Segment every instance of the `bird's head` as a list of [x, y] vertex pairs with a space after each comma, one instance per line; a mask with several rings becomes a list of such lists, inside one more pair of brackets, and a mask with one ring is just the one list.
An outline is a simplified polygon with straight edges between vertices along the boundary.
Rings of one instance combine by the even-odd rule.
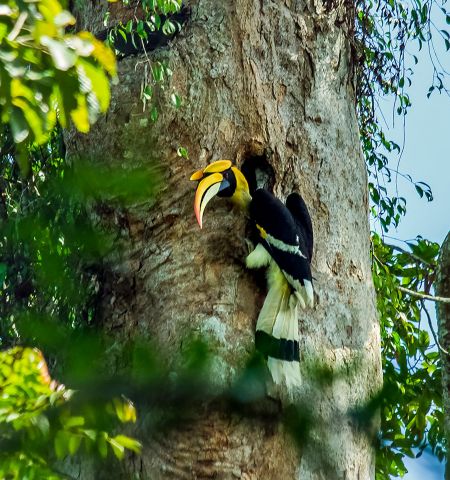
[[190, 180], [199, 182], [196, 191], [194, 205], [194, 210], [201, 229], [204, 210], [211, 199], [216, 196], [230, 198], [232, 202], [243, 208], [247, 207], [251, 199], [247, 181], [241, 171], [233, 165], [231, 161], [227, 160], [219, 160], [209, 164], [206, 168], [194, 172], [190, 178]]

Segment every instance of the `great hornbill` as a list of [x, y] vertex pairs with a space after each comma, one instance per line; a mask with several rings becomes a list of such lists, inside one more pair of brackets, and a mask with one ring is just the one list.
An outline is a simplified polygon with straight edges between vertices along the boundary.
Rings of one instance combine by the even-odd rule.
[[198, 223], [202, 229], [203, 214], [206, 206], [214, 196], [227, 197], [247, 213], [256, 231], [257, 245], [245, 260], [248, 268], [268, 267], [268, 293], [257, 321], [255, 342], [256, 348], [266, 356], [272, 377], [276, 384], [284, 383], [290, 388], [300, 384], [299, 351], [299, 336], [297, 312], [297, 305], [304, 308], [313, 306], [314, 298], [310, 265], [313, 252], [313, 237], [312, 222], [305, 203], [298, 193], [291, 193], [284, 204], [269, 191], [259, 188], [250, 194], [248, 183], [243, 173], [228, 160], [220, 160], [212, 163], [202, 170], [197, 171], [191, 176], [191, 180], [198, 181], [194, 204], [194, 208]]

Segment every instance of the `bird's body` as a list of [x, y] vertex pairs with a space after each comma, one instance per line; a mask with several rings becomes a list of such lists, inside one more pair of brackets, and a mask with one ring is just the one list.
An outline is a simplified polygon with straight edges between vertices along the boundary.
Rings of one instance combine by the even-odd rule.
[[[250, 268], [267, 267], [268, 292], [256, 326], [256, 346], [268, 359], [268, 365], [275, 383], [285, 383], [289, 386], [297, 386], [300, 382], [299, 355], [299, 341], [297, 305], [304, 309], [306, 305], [312, 308], [314, 300], [310, 264], [312, 252], [313, 237], [311, 224], [296, 213], [307, 209], [300, 195], [292, 192], [286, 205], [265, 189], [259, 189], [254, 192], [248, 209], [250, 218], [256, 227], [258, 242], [256, 248], [247, 256], [246, 265]], [[290, 209], [287, 205], [299, 207]]]
[[298, 193], [290, 193], [285, 204], [265, 189], [257, 189], [250, 195], [247, 181], [241, 172], [228, 161], [219, 161], [211, 164], [202, 171], [196, 172], [190, 179], [200, 180], [196, 193], [195, 208], [198, 221], [201, 227], [204, 208], [214, 195], [229, 197], [235, 203], [245, 210], [255, 228], [257, 241], [254, 250], [247, 256], [246, 263], [248, 268], [267, 268], [268, 293], [258, 318], [256, 328], [256, 346], [267, 358], [268, 366], [275, 384], [285, 383], [290, 389], [300, 384], [300, 369], [299, 336], [297, 308], [313, 307], [314, 299], [310, 264], [313, 251], [313, 234], [311, 220], [305, 203]]
[[286, 205], [265, 189], [259, 189], [254, 192], [249, 207], [249, 216], [254, 223], [259, 233], [259, 243], [264, 247], [283, 273], [286, 279], [291, 286], [299, 295], [306, 305], [312, 306], [313, 302], [312, 287], [312, 279], [310, 265], [312, 253], [313, 236], [311, 223], [298, 215], [295, 208], [290, 209], [289, 206], [293, 205], [304, 208], [307, 214], [306, 206], [301, 196], [296, 193], [290, 193]]

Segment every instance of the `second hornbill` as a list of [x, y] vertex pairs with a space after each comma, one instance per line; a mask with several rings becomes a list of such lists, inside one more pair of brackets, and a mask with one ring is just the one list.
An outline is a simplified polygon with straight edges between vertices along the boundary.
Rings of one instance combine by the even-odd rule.
[[198, 181], [194, 204], [194, 208], [198, 223], [202, 227], [203, 215], [206, 206], [214, 196], [226, 197], [246, 212], [256, 231], [257, 245], [247, 257], [246, 264], [248, 268], [268, 267], [268, 293], [257, 321], [255, 342], [256, 348], [266, 356], [270, 372], [275, 383], [279, 384], [283, 382], [290, 388], [300, 384], [299, 351], [299, 334], [297, 312], [297, 305], [304, 308], [313, 306], [314, 298], [310, 264], [313, 252], [313, 237], [312, 222], [305, 203], [298, 193], [291, 193], [284, 204], [266, 189], [258, 188], [250, 195], [248, 183], [243, 173], [228, 160], [220, 160], [212, 163], [202, 170], [197, 171], [191, 176], [191, 180]]

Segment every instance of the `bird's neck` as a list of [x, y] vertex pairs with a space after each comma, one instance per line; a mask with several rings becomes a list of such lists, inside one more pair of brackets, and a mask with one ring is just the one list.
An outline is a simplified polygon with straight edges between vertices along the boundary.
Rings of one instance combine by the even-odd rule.
[[252, 198], [249, 192], [249, 186], [247, 181], [245, 177], [239, 169], [235, 167], [232, 167], [232, 171], [234, 174], [236, 181], [236, 187], [234, 192], [231, 198], [232, 202], [236, 205], [242, 210], [247, 211]]
[[248, 211], [249, 206], [252, 199], [252, 198], [248, 190], [244, 189], [237, 189], [231, 198], [232, 202], [240, 208], [241, 210]]

